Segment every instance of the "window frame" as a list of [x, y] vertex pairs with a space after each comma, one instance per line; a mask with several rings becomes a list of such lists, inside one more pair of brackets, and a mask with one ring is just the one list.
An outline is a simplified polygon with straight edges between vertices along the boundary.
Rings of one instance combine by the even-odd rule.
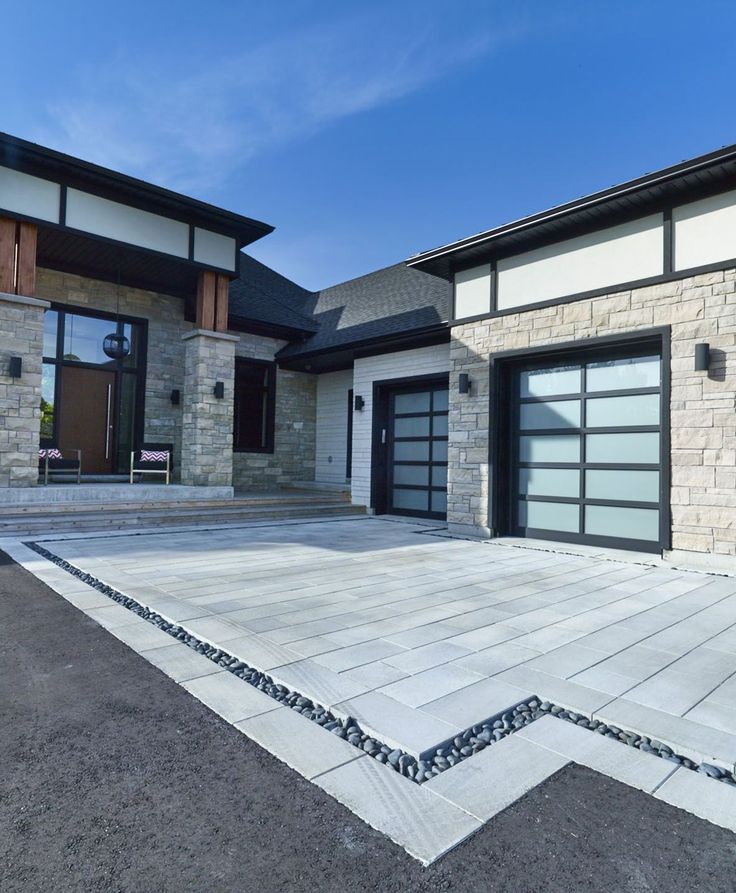
[[[234, 453], [249, 453], [272, 454], [275, 448], [275, 419], [277, 362], [261, 360], [248, 357], [235, 357], [233, 392], [233, 423], [232, 432]], [[266, 401], [265, 436], [265, 447], [250, 447], [238, 446], [236, 442], [236, 426], [238, 418], [237, 410], [239, 405], [238, 390], [238, 368], [246, 365], [264, 368], [268, 371], [267, 383], [263, 391]]]

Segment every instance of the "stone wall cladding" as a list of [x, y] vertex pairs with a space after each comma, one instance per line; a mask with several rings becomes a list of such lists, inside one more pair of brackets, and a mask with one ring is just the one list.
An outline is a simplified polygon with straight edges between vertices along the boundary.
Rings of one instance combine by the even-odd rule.
[[[233, 455], [233, 485], [240, 490], [264, 490], [277, 488], [281, 485], [296, 481], [314, 481], [315, 471], [316, 415], [316, 375], [277, 368], [276, 384], [274, 453], [246, 452], [235, 451]], [[270, 361], [286, 342], [266, 337], [240, 333], [240, 341], [236, 346], [236, 356]]]
[[[44, 305], [40, 302], [24, 302], [11, 295], [0, 295], [0, 487], [27, 487], [37, 484], [40, 421], [41, 371]], [[16, 379], [9, 377], [8, 368], [11, 355], [22, 358], [22, 376]]]
[[[672, 549], [735, 557], [736, 553], [736, 269], [728, 269], [559, 305], [458, 325], [452, 328], [451, 359], [448, 523], [464, 529], [488, 533], [489, 357], [498, 352], [644, 330], [660, 326], [671, 325], [671, 485]], [[694, 344], [705, 341], [711, 345], [711, 366], [708, 373], [693, 371]], [[471, 374], [472, 394], [463, 397], [457, 393], [457, 377], [462, 371]]]
[[[184, 300], [172, 296], [121, 286], [119, 304], [120, 314], [148, 320], [148, 349], [145, 390], [144, 441], [174, 443], [174, 479], [178, 481], [182, 442], [182, 406], [171, 405], [170, 394], [173, 389], [184, 390], [184, 344], [181, 339], [182, 335], [194, 329], [194, 324], [184, 320]], [[116, 312], [118, 290], [116, 284], [40, 268], [37, 272], [36, 295], [48, 301], [112, 313]]]
[[[183, 424], [185, 435], [183, 439], [181, 461], [181, 483], [190, 486], [231, 486], [233, 469], [232, 433], [233, 429], [233, 378], [235, 337], [209, 332], [198, 332], [184, 338], [185, 366], [183, 401]], [[214, 396], [215, 384], [221, 380], [225, 386], [223, 399]]]

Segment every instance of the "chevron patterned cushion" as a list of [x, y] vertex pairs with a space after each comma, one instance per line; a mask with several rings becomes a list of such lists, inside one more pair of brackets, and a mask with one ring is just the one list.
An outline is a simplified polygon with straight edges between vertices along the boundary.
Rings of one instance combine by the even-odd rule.
[[55, 448], [51, 448], [47, 449], [39, 449], [39, 458], [43, 459], [48, 457], [50, 459], [62, 459], [62, 453], [59, 449]]
[[169, 454], [168, 451], [147, 450], [143, 449], [140, 454], [140, 462], [165, 462]]

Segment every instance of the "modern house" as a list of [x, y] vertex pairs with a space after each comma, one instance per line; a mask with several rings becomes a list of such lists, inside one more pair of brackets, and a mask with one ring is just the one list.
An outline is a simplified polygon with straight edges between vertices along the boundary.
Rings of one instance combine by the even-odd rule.
[[486, 537], [511, 536], [640, 550], [736, 567], [736, 145], [410, 258], [405, 262], [316, 293], [306, 291], [242, 251], [272, 227], [7, 135], [0, 135], [0, 487], [37, 486], [39, 449], [81, 450], [83, 479], [113, 480], [129, 471], [129, 453], [147, 443], [169, 445], [175, 482], [192, 486], [257, 490], [300, 481], [352, 488], [352, 501], [373, 511], [445, 520], [452, 531]]

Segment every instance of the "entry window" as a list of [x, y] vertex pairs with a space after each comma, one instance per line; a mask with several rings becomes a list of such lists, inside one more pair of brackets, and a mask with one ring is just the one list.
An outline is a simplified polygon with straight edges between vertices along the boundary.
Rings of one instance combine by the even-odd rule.
[[527, 536], [652, 549], [660, 541], [661, 413], [661, 356], [652, 352], [642, 355], [614, 356], [577, 363], [550, 364], [518, 370], [514, 378], [515, 406], [512, 514], [515, 533]]
[[276, 367], [274, 363], [246, 359], [236, 358], [235, 365], [234, 404], [234, 424], [233, 449], [246, 452], [273, 452], [274, 445], [275, 397], [275, 379]]

